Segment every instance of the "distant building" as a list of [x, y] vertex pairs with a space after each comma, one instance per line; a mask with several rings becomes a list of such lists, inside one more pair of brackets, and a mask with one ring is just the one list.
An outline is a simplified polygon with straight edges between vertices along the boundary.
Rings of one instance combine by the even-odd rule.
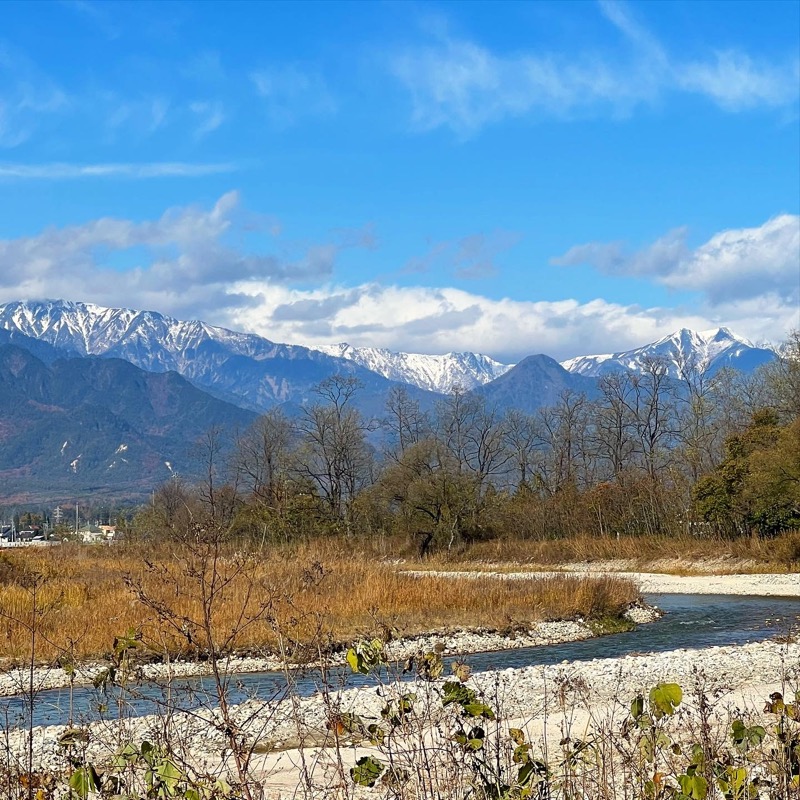
[[84, 543], [93, 543], [109, 541], [113, 539], [116, 532], [116, 526], [106, 525], [98, 525], [88, 524], [77, 530], [77, 538]]

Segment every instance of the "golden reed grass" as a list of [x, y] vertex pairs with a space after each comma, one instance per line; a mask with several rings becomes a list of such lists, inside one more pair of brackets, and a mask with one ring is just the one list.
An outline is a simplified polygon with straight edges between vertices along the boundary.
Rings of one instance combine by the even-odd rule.
[[[673, 572], [683, 574], [700, 574], [744, 572], [769, 572], [780, 573], [800, 571], [800, 531], [790, 531], [775, 537], [767, 538], [751, 536], [728, 539], [714, 536], [702, 537], [685, 534], [677, 536], [658, 536], [650, 535], [613, 537], [580, 536], [543, 540], [531, 540], [501, 537], [490, 541], [475, 543], [447, 557], [447, 563], [458, 562], [475, 565], [488, 562], [546, 566], [562, 565], [566, 563], [617, 560], [627, 561], [631, 567], [641, 571]], [[440, 559], [433, 558], [426, 566], [435, 568]]]
[[[415, 577], [403, 573], [398, 565], [382, 562], [368, 554], [348, 551], [342, 541], [246, 556], [231, 549], [216, 561], [217, 587], [210, 586], [212, 562], [203, 563], [194, 549], [179, 545], [157, 544], [108, 547], [70, 544], [53, 547], [8, 551], [0, 556], [0, 658], [10, 661], [29, 657], [31, 623], [37, 625], [37, 660], [50, 661], [67, 652], [81, 660], [109, 653], [114, 637], [134, 627], [155, 650], [190, 656], [192, 643], [200, 649], [207, 645], [202, 628], [205, 592], [212, 633], [217, 644], [228, 638], [237, 651], [278, 650], [281, 638], [328, 648], [387, 629], [402, 637], [447, 628], [485, 628], [503, 630], [542, 620], [618, 614], [639, 596], [634, 583], [624, 579], [569, 576], [510, 581], [487, 577], [462, 581], [434, 575]], [[35, 617], [32, 579], [36, 576]]]

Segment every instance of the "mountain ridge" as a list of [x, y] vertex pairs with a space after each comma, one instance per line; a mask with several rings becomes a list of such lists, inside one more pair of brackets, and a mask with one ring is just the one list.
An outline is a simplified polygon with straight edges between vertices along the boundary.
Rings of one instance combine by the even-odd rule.
[[561, 366], [571, 373], [594, 378], [617, 371], [639, 371], [647, 359], [658, 359], [665, 363], [670, 378], [679, 378], [688, 369], [700, 371], [711, 375], [726, 366], [747, 372], [774, 358], [776, 354], [773, 349], [757, 347], [749, 340], [732, 332], [727, 326], [714, 329], [699, 331], [683, 328], [646, 345], [617, 353], [579, 356], [561, 362]]
[[[259, 335], [234, 331], [197, 320], [181, 321], [155, 311], [106, 308], [95, 304], [60, 300], [16, 301], [0, 306], [0, 331], [27, 336], [60, 352], [123, 359], [148, 372], [176, 371], [199, 388], [223, 400], [260, 413], [278, 404], [301, 406], [313, 400], [314, 387], [335, 373], [356, 377], [364, 386], [359, 401], [367, 412], [379, 410], [387, 390], [399, 384], [410, 389], [423, 406], [431, 406], [438, 397], [456, 387], [489, 395], [494, 391], [485, 389], [520, 366], [502, 363], [479, 353], [454, 353], [430, 355], [397, 352], [379, 348], [358, 348], [345, 343], [314, 347], [277, 343]], [[727, 365], [746, 372], [775, 357], [775, 351], [759, 347], [725, 327], [700, 332], [683, 329], [641, 347], [609, 354], [583, 355], [559, 363], [568, 374], [592, 379], [618, 370], [640, 371], [647, 359], [658, 358], [666, 363], [671, 377], [678, 377], [687, 364], [712, 373]], [[550, 365], [539, 373], [565, 385], [570, 382]], [[509, 382], [501, 382], [507, 403]], [[530, 405], [531, 397], [519, 398], [522, 405]], [[530, 377], [521, 383], [530, 386]]]
[[351, 360], [391, 380], [407, 383], [442, 394], [448, 393], [455, 387], [468, 391], [496, 379], [513, 367], [513, 364], [503, 364], [483, 354], [468, 352], [452, 352], [440, 355], [434, 355], [400, 352], [382, 348], [355, 347], [346, 343], [341, 343], [334, 345], [322, 345], [315, 348], [324, 353]]

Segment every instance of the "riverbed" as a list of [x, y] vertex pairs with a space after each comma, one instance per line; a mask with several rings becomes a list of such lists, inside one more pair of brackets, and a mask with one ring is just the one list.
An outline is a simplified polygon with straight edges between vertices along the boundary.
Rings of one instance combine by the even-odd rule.
[[[467, 684], [497, 704], [499, 731], [523, 724], [531, 737], [558, 739], [558, 726], [564, 727], [566, 711], [552, 705], [567, 688], [572, 694], [569, 719], [588, 726], [592, 718], [625, 710], [633, 696], [662, 680], [677, 681], [689, 690], [698, 687], [735, 707], [756, 715], [769, 693], [800, 682], [800, 647], [794, 639], [800, 615], [798, 576], [788, 576], [750, 576], [738, 586], [765, 595], [780, 585], [790, 597], [762, 596], [657, 594], [646, 598], [668, 612], [660, 619], [628, 633], [536, 647], [515, 647], [464, 656], [474, 672]], [[433, 699], [442, 680], [428, 683], [413, 682], [411, 674], [383, 673], [378, 680], [335, 669], [324, 674], [313, 671], [295, 674], [290, 692], [284, 676], [273, 672], [236, 675], [232, 682], [233, 697], [243, 728], [264, 753], [253, 763], [271, 797], [293, 797], [303, 781], [315, 798], [333, 797], [325, 787], [364, 750], [364, 746], [332, 751], [329, 724], [331, 710], [380, 718], [380, 709], [392, 693], [411, 692]], [[223, 738], [215, 724], [214, 696], [202, 678], [194, 678], [178, 693], [174, 682], [168, 699], [154, 683], [145, 687], [142, 698], [128, 697], [123, 707], [125, 735], [137, 740], [169, 731], [188, 760], [200, 760], [212, 769], [225, 771]], [[88, 755], [100, 761], [111, 754], [120, 733], [115, 702], [86, 689], [40, 693], [35, 702], [34, 761], [45, 768], [57, 768], [64, 758], [57, 744], [72, 703], [72, 721], [89, 723]], [[26, 709], [17, 698], [5, 698], [9, 720], [26, 718]], [[25, 734], [23, 729], [9, 733], [9, 747], [23, 752]], [[98, 703], [108, 706], [98, 721]]]

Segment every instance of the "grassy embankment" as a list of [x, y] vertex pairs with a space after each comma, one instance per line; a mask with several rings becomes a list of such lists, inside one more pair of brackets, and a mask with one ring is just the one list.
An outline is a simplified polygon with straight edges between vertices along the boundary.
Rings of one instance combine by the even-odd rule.
[[286, 647], [328, 648], [388, 629], [397, 637], [450, 628], [514, 629], [537, 621], [575, 617], [606, 618], [618, 615], [639, 596], [635, 584], [623, 578], [589, 579], [572, 576], [509, 582], [488, 579], [464, 582], [433, 576], [417, 578], [402, 574], [400, 567], [378, 560], [374, 554], [350, 552], [339, 542], [272, 551], [251, 559], [232, 549], [215, 561], [184, 545], [115, 546], [111, 547], [74, 545], [8, 551], [0, 556], [0, 660], [29, 659], [32, 626], [36, 626], [36, 661], [51, 661], [67, 653], [79, 660], [109, 653], [114, 637], [135, 628], [154, 654], [190, 657], [203, 649], [205, 642], [203, 592], [213, 637], [218, 643], [230, 636], [229, 645], [238, 652], [273, 651]]
[[500, 539], [477, 543], [441, 558], [435, 558], [426, 562], [425, 569], [439, 569], [455, 563], [461, 569], [479, 569], [487, 564], [508, 564], [511, 568], [518, 567], [552, 569], [568, 564], [609, 561], [614, 562], [613, 569], [685, 575], [756, 573], [787, 573], [800, 572], [800, 531], [794, 531], [772, 538], [746, 537], [734, 539], [712, 537], [704, 538], [686, 535], [682, 536], [580, 537], [546, 540]]

